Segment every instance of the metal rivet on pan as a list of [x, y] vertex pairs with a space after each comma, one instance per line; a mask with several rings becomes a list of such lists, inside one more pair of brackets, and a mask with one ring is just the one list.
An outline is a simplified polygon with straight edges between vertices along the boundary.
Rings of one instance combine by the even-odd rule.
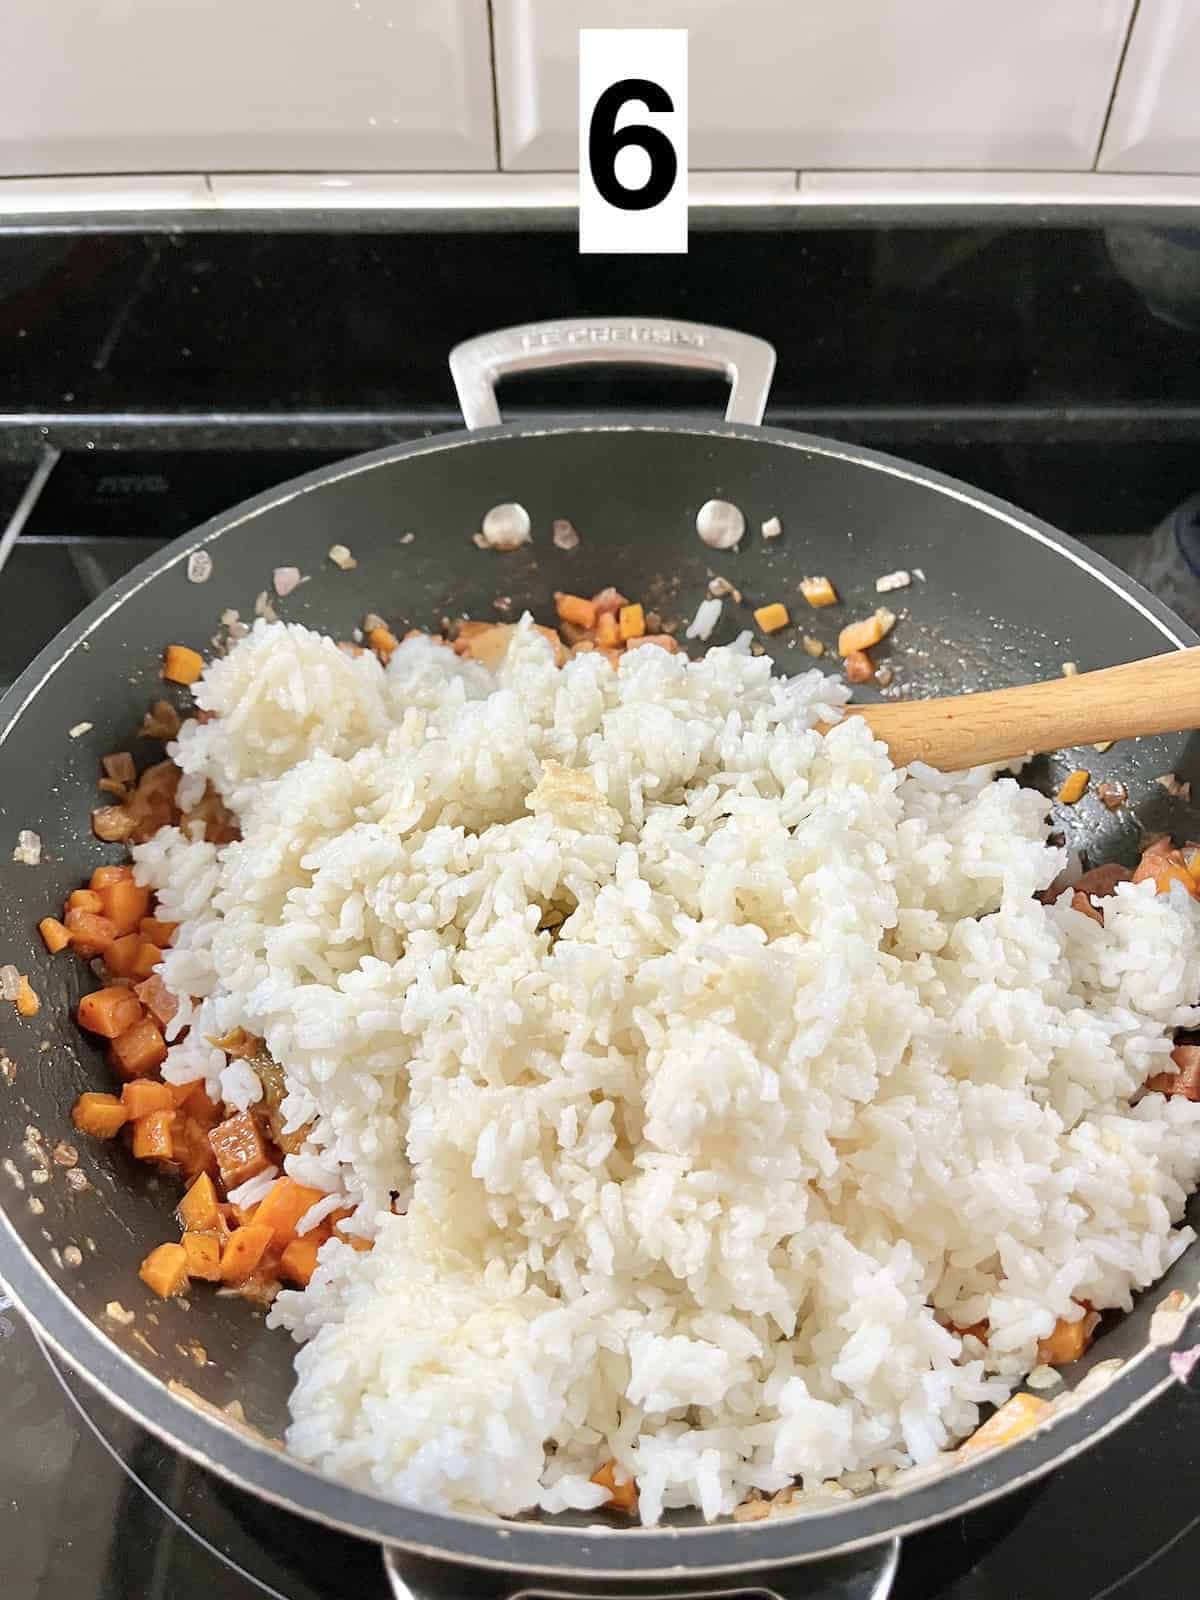
[[744, 536], [746, 524], [743, 513], [732, 503], [712, 498], [700, 508], [696, 518], [696, 530], [702, 541], [711, 547], [719, 549], [729, 549], [735, 547]]
[[531, 519], [526, 509], [518, 503], [502, 503], [491, 508], [483, 518], [480, 535], [476, 536], [476, 542], [488, 547], [503, 550], [512, 550], [529, 541], [531, 534]]
[[191, 553], [188, 558], [186, 571], [188, 580], [193, 583], [203, 583], [211, 577], [213, 570], [213, 557], [205, 550], [196, 550]]

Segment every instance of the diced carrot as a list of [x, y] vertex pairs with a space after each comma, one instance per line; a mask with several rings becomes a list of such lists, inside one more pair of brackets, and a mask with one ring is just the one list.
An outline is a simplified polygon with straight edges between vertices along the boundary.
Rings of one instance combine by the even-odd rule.
[[647, 634], [637, 638], [632, 638], [627, 641], [627, 648], [631, 649], [643, 646], [657, 646], [666, 650], [670, 653], [679, 653], [681, 647], [673, 636], [665, 634], [659, 634], [651, 635]]
[[1148, 1079], [1145, 1086], [1147, 1091], [1160, 1093], [1169, 1096], [1179, 1096], [1194, 1102], [1200, 1102], [1200, 1046], [1182, 1045], [1172, 1051], [1171, 1058], [1178, 1072], [1164, 1072], [1156, 1074]]
[[561, 620], [590, 630], [595, 626], [597, 615], [595, 604], [590, 600], [580, 596], [556, 591], [554, 595], [556, 613]]
[[107, 919], [97, 914], [81, 910], [71, 910], [66, 914], [65, 921], [73, 951], [83, 959], [90, 959], [103, 953], [115, 938], [115, 930]]
[[618, 624], [620, 639], [625, 642], [645, 635], [646, 630], [644, 609], [641, 604], [636, 603], [621, 607], [618, 616]]
[[227, 1119], [211, 1130], [208, 1137], [219, 1164], [221, 1175], [227, 1189], [234, 1189], [263, 1171], [271, 1164], [257, 1123], [248, 1112], [241, 1112]]
[[807, 577], [800, 582], [801, 595], [815, 609], [837, 604], [838, 596], [834, 587], [827, 577]]
[[172, 1119], [175, 1113], [170, 1110], [161, 1110], [149, 1114], [136, 1121], [133, 1126], [132, 1154], [139, 1159], [171, 1161], [174, 1156], [174, 1143], [172, 1135]]
[[[616, 614], [607, 611], [598, 613], [595, 632], [595, 644], [610, 649], [619, 645], [621, 638], [618, 620]], [[581, 641], [576, 648], [581, 650], [588, 646], [589, 641]]]
[[292, 1239], [283, 1249], [279, 1264], [280, 1276], [301, 1288], [308, 1284], [316, 1267], [318, 1252], [323, 1239], [316, 1229], [308, 1234]]
[[131, 935], [139, 938], [139, 944], [130, 975], [136, 980], [143, 981], [151, 977], [163, 958], [163, 952], [157, 945], [141, 939], [139, 935]]
[[865, 651], [875, 645], [890, 632], [895, 623], [895, 614], [881, 606], [868, 618], [849, 624], [840, 631], [837, 645], [838, 653], [844, 657], [856, 651]]
[[160, 920], [152, 916], [145, 916], [140, 921], [139, 930], [143, 940], [162, 948], [168, 948], [179, 924]]
[[610, 1459], [592, 1474], [590, 1481], [609, 1491], [609, 1507], [631, 1513], [638, 1509], [638, 1496], [635, 1482], [631, 1479], [618, 1484], [615, 1477], [616, 1461]]
[[295, 1235], [296, 1225], [307, 1210], [324, 1197], [322, 1191], [299, 1184], [296, 1180], [286, 1176], [278, 1179], [259, 1203], [255, 1218], [256, 1224], [271, 1227], [275, 1245], [282, 1250]]
[[143, 1015], [141, 1002], [126, 987], [114, 986], [94, 991], [81, 997], [75, 1019], [86, 1030], [114, 1040], [136, 1024]]
[[244, 1281], [256, 1268], [272, 1240], [272, 1232], [270, 1228], [252, 1223], [236, 1228], [231, 1234], [221, 1254], [220, 1277], [223, 1282], [236, 1284]]
[[142, 942], [140, 935], [135, 932], [126, 934], [113, 940], [104, 950], [104, 963], [114, 976], [127, 977], [133, 976]]
[[853, 651], [844, 658], [844, 670], [847, 681], [853, 683], [863, 683], [871, 681], [875, 675], [875, 668], [869, 656], [863, 651]]
[[368, 642], [374, 652], [386, 663], [398, 647], [399, 642], [389, 628], [382, 626], [371, 628], [367, 635]]
[[189, 1232], [183, 1234], [180, 1242], [185, 1252], [187, 1269], [190, 1276], [209, 1281], [221, 1281], [221, 1244], [215, 1233]]
[[192, 1091], [185, 1103], [189, 1117], [199, 1125], [205, 1135], [223, 1119], [223, 1110], [220, 1104], [210, 1100], [202, 1082], [196, 1082], [191, 1087]]
[[1090, 781], [1090, 773], [1085, 769], [1075, 769], [1065, 779], [1057, 792], [1056, 798], [1060, 804], [1074, 805], [1081, 799], [1087, 788]]
[[176, 1109], [172, 1086], [156, 1081], [134, 1080], [125, 1084], [122, 1090], [121, 1103], [127, 1108], [130, 1119], [134, 1121], [152, 1113]]
[[133, 880], [133, 867], [128, 864], [113, 864], [100, 866], [93, 871], [89, 884], [90, 890], [99, 891], [113, 883], [125, 880]]
[[150, 1252], [140, 1265], [139, 1276], [153, 1292], [165, 1299], [182, 1294], [188, 1284], [187, 1255], [182, 1245], [175, 1243], [165, 1243]]
[[47, 917], [38, 922], [38, 931], [48, 952], [52, 954], [58, 953], [70, 943], [70, 934], [62, 922], [52, 917]]
[[1071, 1363], [1083, 1355], [1090, 1341], [1092, 1329], [1097, 1319], [1086, 1311], [1084, 1316], [1073, 1322], [1059, 1317], [1050, 1336], [1038, 1342], [1038, 1363], [1051, 1366], [1059, 1366]]
[[1012, 1396], [972, 1435], [959, 1448], [959, 1454], [964, 1455], [995, 1446], [1005, 1445], [1033, 1430], [1049, 1410], [1047, 1402], [1029, 1393], [1021, 1392]]
[[40, 1010], [40, 1001], [25, 975], [19, 975], [18, 982], [18, 990], [15, 1002], [16, 1009], [19, 1015], [24, 1018], [31, 1018], [37, 1015]]
[[174, 1147], [174, 1160], [179, 1166], [185, 1178], [190, 1181], [204, 1174], [215, 1176], [218, 1171], [217, 1162], [207, 1135], [209, 1129], [193, 1115], [187, 1107], [174, 1111], [172, 1123], [172, 1139]]
[[615, 588], [610, 586], [594, 594], [591, 598], [591, 602], [595, 609], [597, 617], [607, 613], [616, 616], [622, 608], [630, 604], [628, 598]]
[[144, 1077], [158, 1069], [166, 1058], [167, 1047], [162, 1034], [153, 1018], [142, 1014], [136, 1022], [113, 1039], [110, 1049], [111, 1062], [122, 1077], [129, 1079]]
[[141, 919], [149, 914], [151, 897], [148, 889], [138, 885], [131, 879], [120, 879], [103, 886], [98, 892], [101, 905], [87, 908], [98, 910], [113, 923], [118, 935], [124, 935], [138, 930]]
[[1163, 848], [1157, 840], [1154, 845], [1146, 849], [1133, 875], [1133, 882], [1138, 883], [1151, 879], [1155, 884], [1157, 894], [1168, 894], [1173, 883], [1178, 883], [1193, 895], [1197, 893], [1197, 884], [1186, 865], [1182, 852], [1169, 846]]
[[85, 1092], [78, 1097], [72, 1109], [72, 1121], [79, 1130], [94, 1137], [104, 1139], [112, 1138], [128, 1120], [128, 1110], [116, 1096], [107, 1093]]
[[763, 632], [771, 634], [776, 632], [789, 625], [790, 616], [786, 606], [778, 602], [774, 602], [755, 609], [753, 613], [755, 621]]
[[178, 1009], [178, 1001], [167, 988], [160, 975], [156, 972], [143, 982], [137, 984], [134, 991], [140, 1000], [160, 1024], [165, 1027], [174, 1017]]
[[196, 1232], [211, 1232], [217, 1230], [219, 1219], [217, 1191], [211, 1177], [206, 1173], [201, 1173], [186, 1191], [177, 1209], [179, 1218], [185, 1230]]
[[203, 657], [196, 651], [186, 646], [173, 644], [168, 646], [164, 654], [161, 676], [164, 680], [186, 686], [194, 684], [200, 677], [204, 669]]
[[65, 906], [66, 911], [77, 910], [102, 914], [104, 909], [101, 895], [90, 889], [78, 889], [73, 891], [68, 895]]

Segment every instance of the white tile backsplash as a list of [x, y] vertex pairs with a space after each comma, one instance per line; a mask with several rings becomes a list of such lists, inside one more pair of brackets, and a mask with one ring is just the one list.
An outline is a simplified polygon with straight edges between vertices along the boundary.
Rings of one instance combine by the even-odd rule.
[[233, 170], [487, 170], [496, 165], [486, 0], [253, 0], [237, 5], [187, 0], [4, 0], [0, 49], [0, 175]]
[[1100, 165], [1104, 170], [1151, 173], [1200, 173], [1200, 6], [1193, 0], [1141, 0], [1130, 38], [1101, 153]]
[[581, 26], [687, 26], [690, 34], [690, 159], [697, 168], [991, 168], [1087, 170], [1093, 165], [1134, 0], [1005, 0], [1004, 4], [957, 0], [737, 0], [655, 0], [651, 17], [640, 0], [493, 0], [502, 166], [519, 171], [572, 169], [576, 164], [577, 32]]

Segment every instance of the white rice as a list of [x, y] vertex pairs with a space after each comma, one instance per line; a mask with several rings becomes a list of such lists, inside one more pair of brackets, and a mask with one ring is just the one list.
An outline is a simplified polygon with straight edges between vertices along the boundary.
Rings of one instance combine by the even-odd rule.
[[[424, 638], [402, 643], [386, 670], [298, 626], [260, 621], [195, 687], [214, 720], [183, 726], [175, 759], [215, 785], [241, 818], [243, 841], [219, 849], [169, 829], [134, 854], [179, 931], [161, 969], [171, 989], [198, 1002], [165, 1076], [220, 1084], [226, 1061], [206, 1040], [238, 1025], [263, 1036], [287, 1074], [286, 1123], [314, 1128], [287, 1170], [360, 1206], [351, 1226], [375, 1235], [371, 1254], [329, 1241], [308, 1290], [280, 1293], [270, 1317], [300, 1339], [290, 1450], [352, 1483], [425, 1505], [497, 1511], [595, 1506], [607, 1498], [588, 1476], [609, 1457], [637, 1481], [643, 1521], [685, 1504], [716, 1517], [759, 1490], [924, 1462], [960, 1438], [1037, 1363], [1037, 1341], [1080, 1306], [1125, 1306], [1184, 1249], [1191, 1230], [1173, 1228], [1200, 1173], [1200, 1105], [1154, 1094], [1129, 1104], [1148, 1074], [1167, 1065], [1173, 1027], [1200, 1021], [1200, 906], [1126, 883], [1105, 903], [1105, 925], [1033, 897], [1066, 863], [1046, 841], [1045, 799], [991, 773], [898, 772], [855, 718], [820, 736], [846, 692], [816, 671], [783, 681], [742, 642], [695, 662], [648, 647], [609, 664], [586, 654], [555, 670], [545, 641], [523, 624], [496, 676]], [[951, 1331], [987, 1318], [987, 1345]]]

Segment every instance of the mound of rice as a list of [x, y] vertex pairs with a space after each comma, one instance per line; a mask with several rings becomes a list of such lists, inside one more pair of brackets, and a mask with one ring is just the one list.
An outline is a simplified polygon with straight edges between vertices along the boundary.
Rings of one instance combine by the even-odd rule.
[[[1169, 1066], [1172, 1027], [1200, 1021], [1200, 906], [1126, 883], [1105, 903], [1105, 924], [1033, 898], [1066, 859], [1048, 843], [1044, 798], [990, 772], [898, 771], [856, 718], [833, 727], [846, 692], [816, 671], [783, 681], [743, 643], [694, 661], [647, 647], [610, 666], [592, 654], [555, 669], [547, 644], [524, 622], [496, 675], [426, 638], [403, 643], [385, 668], [299, 626], [259, 622], [196, 686], [197, 703], [216, 717], [184, 725], [174, 754], [184, 772], [212, 781], [241, 819], [243, 841], [219, 849], [169, 829], [135, 851], [139, 874], [181, 929], [162, 971], [183, 1002], [165, 1075], [249, 1104], [258, 1082], [204, 1041], [237, 1025], [263, 1036], [288, 1077], [287, 1125], [312, 1130], [288, 1170], [359, 1207], [353, 1225], [375, 1238], [371, 1254], [330, 1240], [308, 1289], [278, 1295], [271, 1317], [301, 1340], [288, 1444], [298, 1456], [356, 1484], [415, 1503], [504, 1513], [598, 1506], [608, 1494], [588, 1478], [609, 1457], [638, 1482], [642, 1520], [692, 1504], [711, 1519], [760, 1491], [925, 1461], [975, 1428], [981, 1405], [1005, 1399], [1058, 1319], [1128, 1303], [1186, 1247], [1191, 1230], [1173, 1228], [1200, 1173], [1200, 1105], [1155, 1094], [1130, 1103], [1148, 1074]], [[953, 1331], [988, 1319], [987, 1345]]]

